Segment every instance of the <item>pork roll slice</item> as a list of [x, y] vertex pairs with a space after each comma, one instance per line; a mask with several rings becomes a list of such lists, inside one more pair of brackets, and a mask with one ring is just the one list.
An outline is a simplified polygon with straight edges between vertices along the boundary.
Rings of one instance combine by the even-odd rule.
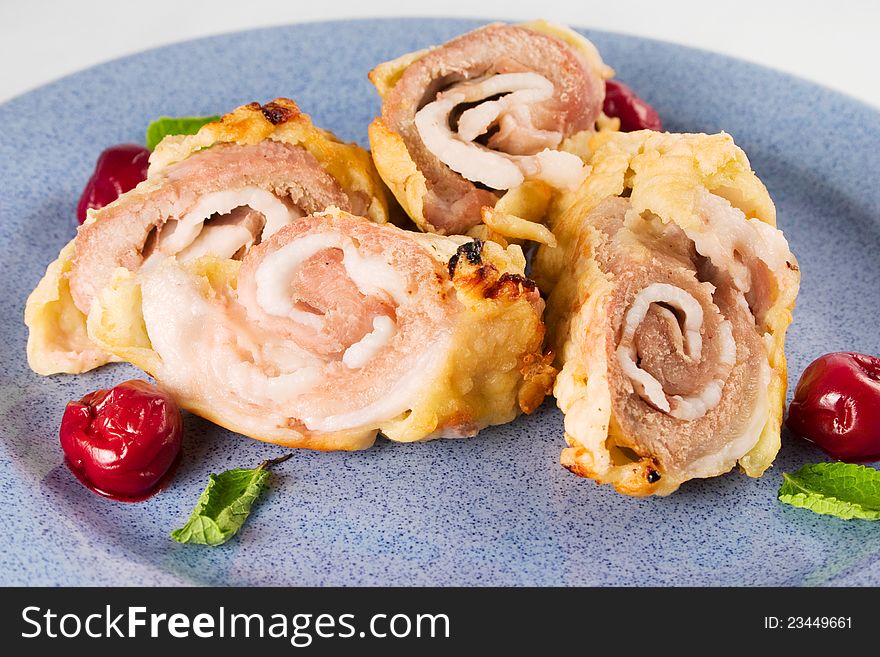
[[739, 464], [748, 476], [761, 476], [778, 452], [787, 380], [784, 341], [799, 284], [799, 268], [781, 231], [775, 227], [775, 206], [743, 153], [727, 135], [678, 135], [643, 132], [600, 136], [591, 161], [592, 173], [564, 211], [551, 217], [550, 224], [560, 243], [556, 249], [541, 247], [534, 263], [536, 275], [548, 290], [548, 319], [561, 369], [554, 391], [565, 418], [565, 436], [569, 447], [562, 452], [561, 463], [576, 474], [612, 485], [629, 495], [670, 494], [686, 480], [720, 475]]
[[[383, 99], [381, 115], [373, 121], [369, 130], [372, 153], [380, 174], [414, 222], [424, 230], [446, 234], [465, 233], [484, 221], [508, 236], [534, 238], [534, 227], [525, 229], [507, 209], [508, 204], [521, 209], [531, 221], [543, 213], [548, 195], [537, 190], [574, 189], [583, 180], [585, 169], [577, 148], [578, 138], [594, 129], [604, 98], [604, 79], [612, 74], [590, 42], [573, 31], [541, 21], [521, 25], [491, 24], [426, 51], [411, 53], [379, 66], [369, 75]], [[501, 204], [498, 217], [491, 211], [507, 193], [527, 198]]]
[[138, 366], [159, 380], [182, 406], [225, 427], [254, 438], [287, 446], [327, 450], [352, 450], [370, 447], [379, 431], [395, 442], [474, 435], [485, 426], [506, 422], [537, 407], [551, 386], [555, 372], [543, 352], [543, 303], [533, 282], [523, 277], [524, 259], [520, 247], [403, 231], [390, 225], [378, 225], [334, 208], [287, 225], [247, 252], [241, 261], [208, 257], [185, 261], [171, 257], [136, 273], [118, 268], [112, 284], [96, 296], [88, 320], [89, 335], [104, 349]]
[[148, 179], [106, 207], [91, 212], [72, 243], [66, 247], [28, 300], [25, 320], [30, 329], [28, 349], [30, 366], [39, 373], [82, 372], [105, 363], [108, 356], [93, 347], [85, 333], [85, 319], [93, 299], [120, 266], [133, 272], [174, 254], [180, 262], [208, 255], [237, 259], [286, 225], [333, 205], [383, 223], [388, 218], [383, 186], [367, 153], [356, 145], [340, 143], [332, 134], [314, 127], [292, 100], [278, 99], [266, 105], [249, 104], [200, 129], [196, 135], [166, 137], [152, 153]]

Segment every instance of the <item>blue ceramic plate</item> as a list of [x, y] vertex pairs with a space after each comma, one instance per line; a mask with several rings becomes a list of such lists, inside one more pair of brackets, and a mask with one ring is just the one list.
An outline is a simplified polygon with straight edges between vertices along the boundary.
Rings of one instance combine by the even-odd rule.
[[[177, 545], [167, 534], [184, 522], [211, 472], [250, 466], [283, 451], [188, 417], [184, 460], [171, 487], [143, 504], [119, 504], [91, 494], [65, 468], [56, 433], [65, 402], [139, 374], [122, 364], [81, 376], [38, 377], [27, 369], [22, 314], [25, 299], [61, 246], [73, 236], [75, 203], [101, 148], [118, 142], [141, 142], [147, 122], [160, 115], [217, 114], [249, 101], [292, 96], [318, 124], [366, 145], [366, 128], [380, 104], [365, 74], [377, 63], [449, 38], [478, 25], [460, 20], [380, 20], [301, 25], [220, 36], [147, 52], [84, 71], [0, 105], [0, 282], [0, 348], [4, 365], [0, 403], [0, 481], [3, 497], [0, 531], [0, 584], [424, 585], [723, 585], [880, 584], [880, 535], [876, 524], [823, 517], [782, 505], [775, 499], [782, 473], [823, 458], [821, 453], [788, 437], [774, 467], [759, 481], [737, 474], [688, 484], [667, 499], [631, 499], [570, 474], [558, 465], [563, 418], [552, 402], [509, 425], [487, 430], [475, 439], [398, 446], [383, 440], [367, 452], [327, 454], [300, 452], [276, 472], [274, 484], [238, 537], [219, 549]], [[802, 289], [788, 344], [792, 384], [809, 361], [823, 352], [846, 349], [880, 354], [877, 314], [880, 298], [880, 113], [853, 100], [783, 74], [716, 55], [654, 41], [587, 31], [619, 76], [655, 105], [670, 131], [731, 132], [778, 203], [780, 222], [803, 269]]]

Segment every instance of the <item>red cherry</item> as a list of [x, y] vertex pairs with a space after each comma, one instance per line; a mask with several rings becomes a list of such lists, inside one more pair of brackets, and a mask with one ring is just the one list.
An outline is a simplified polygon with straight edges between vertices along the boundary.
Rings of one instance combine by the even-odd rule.
[[793, 432], [816, 444], [833, 457], [842, 461], [861, 462], [880, 460], [880, 358], [852, 352], [838, 352], [824, 355], [812, 362], [804, 371], [797, 385], [786, 423]]
[[103, 151], [97, 161], [94, 172], [84, 188], [77, 207], [77, 218], [80, 224], [85, 221], [87, 210], [100, 208], [112, 202], [122, 194], [134, 188], [137, 184], [146, 179], [150, 153], [145, 147], [133, 144], [123, 144], [110, 147]]
[[128, 381], [108, 390], [100, 390], [90, 393], [80, 400], [68, 403], [60, 426], [60, 440], [68, 465], [83, 482], [98, 493], [129, 501], [143, 499], [156, 490], [176, 463], [181, 449], [183, 431], [181, 414], [176, 404], [167, 393], [144, 381]]
[[662, 123], [660, 117], [653, 107], [639, 97], [629, 86], [614, 80], [606, 80], [606, 92], [603, 109], [604, 113], [610, 117], [616, 117], [620, 119], [620, 131], [625, 132], [647, 129], [657, 131], [662, 131]]

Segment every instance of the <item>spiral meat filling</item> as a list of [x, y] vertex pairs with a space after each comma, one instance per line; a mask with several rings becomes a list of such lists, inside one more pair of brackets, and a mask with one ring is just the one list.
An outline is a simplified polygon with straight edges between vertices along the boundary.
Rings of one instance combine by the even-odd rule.
[[559, 248], [540, 247], [532, 269], [549, 292], [547, 313], [562, 368], [554, 390], [565, 417], [565, 434], [569, 447], [562, 452], [561, 463], [572, 471], [634, 495], [669, 494], [687, 480], [724, 474], [738, 463], [753, 477], [768, 468], [778, 448], [786, 377], [783, 343], [798, 287], [798, 267], [782, 233], [775, 226], [774, 206], [744, 155], [727, 135], [674, 135], [645, 132], [602, 136], [591, 162], [593, 173], [550, 224], [559, 242]]
[[[506, 190], [521, 185], [526, 178], [543, 181], [560, 188], [573, 189], [583, 180], [584, 164], [576, 154], [556, 150], [564, 136], [554, 121], [546, 128], [536, 124], [530, 107], [552, 98], [554, 86], [547, 78], [535, 73], [500, 74], [454, 85], [441, 93], [415, 114], [415, 125], [426, 148], [444, 164], [471, 182], [480, 183], [493, 190]], [[539, 120], [548, 115], [535, 112]]]
[[[678, 419], [695, 420], [719, 404], [724, 383], [736, 361], [736, 348], [730, 322], [722, 319], [714, 328], [720, 345], [716, 353], [705, 353], [705, 360], [716, 364], [711, 377], [696, 388], [692, 385], [700, 377], [694, 377], [690, 365], [702, 362], [704, 357], [701, 333], [710, 322], [705, 322], [701, 304], [693, 295], [674, 285], [667, 283], [653, 283], [642, 289], [624, 315], [622, 335], [616, 351], [617, 362], [640, 396], [654, 407]], [[668, 356], [672, 356], [676, 361], [670, 363]]]
[[[163, 358], [163, 382], [184, 396], [205, 395], [220, 407], [221, 399], [239, 400], [242, 411], [252, 408], [265, 412], [283, 409], [275, 424], [295, 423], [305, 432], [342, 432], [396, 417], [406, 411], [425, 380], [430, 382], [452, 337], [449, 317], [456, 305], [444, 296], [441, 283], [433, 274], [441, 269], [429, 255], [417, 249], [406, 255], [399, 244], [391, 265], [383, 255], [384, 233], [372, 236], [369, 225], [341, 218], [333, 220], [303, 219], [252, 250], [239, 270], [235, 294], [219, 305], [199, 299], [191, 278], [175, 266], [144, 276], [142, 286], [145, 325], [154, 347]], [[169, 277], [182, 280], [174, 288], [192, 290], [180, 303], [200, 310], [185, 320], [171, 320], [180, 304], [169, 302]], [[201, 367], [191, 363], [190, 350], [201, 346], [209, 356]], [[199, 389], [204, 379], [222, 382], [215, 392]]]
[[487, 425], [510, 421], [520, 412], [533, 410], [547, 392], [554, 372], [541, 353], [543, 339], [542, 302], [535, 286], [521, 275], [525, 263], [520, 249], [456, 238], [418, 234], [375, 224], [333, 208], [289, 224], [249, 250], [241, 262], [210, 257], [184, 262], [169, 257], [135, 274], [118, 269], [112, 285], [102, 291], [89, 316], [89, 335], [106, 350], [147, 370], [186, 408], [247, 436], [291, 446], [321, 449], [358, 449], [370, 446], [379, 430], [394, 440], [409, 441], [446, 436], [471, 436]]
[[609, 199], [593, 212], [604, 219], [595, 258], [599, 269], [614, 282], [606, 304], [605, 326], [610, 397], [618, 430], [613, 439], [613, 446], [651, 455], [659, 471], [671, 478], [706, 476], [730, 469], [730, 454], [747, 452], [759, 439], [754, 427], [762, 427], [767, 413], [758, 393], [766, 384], [767, 356], [742, 290], [720, 280], [701, 280], [700, 256], [682, 230], [672, 225], [661, 229], [671, 238], [657, 249], [657, 219], [625, 218], [630, 207], [627, 199]]
[[494, 207], [504, 192], [520, 187], [525, 181], [539, 181], [557, 189], [574, 189], [587, 173], [580, 156], [562, 149], [564, 139], [593, 128], [601, 110], [604, 93], [603, 75], [611, 75], [588, 40], [569, 30], [538, 22], [521, 26], [490, 24], [425, 52], [408, 55], [380, 66], [370, 75], [383, 97], [382, 115], [370, 127], [370, 138], [378, 170], [412, 218], [423, 228], [442, 233], [463, 233], [481, 222], [481, 208]]

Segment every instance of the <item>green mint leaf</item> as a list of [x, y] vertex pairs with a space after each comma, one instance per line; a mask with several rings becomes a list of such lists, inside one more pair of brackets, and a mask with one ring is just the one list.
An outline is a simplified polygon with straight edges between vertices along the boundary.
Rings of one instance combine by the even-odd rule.
[[263, 489], [269, 474], [268, 467], [289, 459], [293, 455], [289, 454], [278, 458], [265, 461], [254, 469], [233, 469], [217, 475], [211, 473], [207, 486], [201, 495], [186, 525], [171, 532], [171, 538], [179, 543], [201, 544], [215, 546], [225, 543], [238, 532], [251, 512], [251, 507]]
[[783, 473], [784, 481], [778, 493], [778, 499], [784, 503], [800, 508], [808, 509], [816, 513], [830, 515], [843, 519], [880, 520], [880, 471], [860, 465], [836, 462], [825, 462], [816, 464], [806, 465], [793, 474]]
[[146, 133], [146, 146], [151, 152], [164, 137], [170, 135], [188, 135], [197, 133], [202, 126], [208, 123], [216, 121], [221, 117], [218, 116], [203, 116], [199, 117], [160, 117], [149, 124]]

